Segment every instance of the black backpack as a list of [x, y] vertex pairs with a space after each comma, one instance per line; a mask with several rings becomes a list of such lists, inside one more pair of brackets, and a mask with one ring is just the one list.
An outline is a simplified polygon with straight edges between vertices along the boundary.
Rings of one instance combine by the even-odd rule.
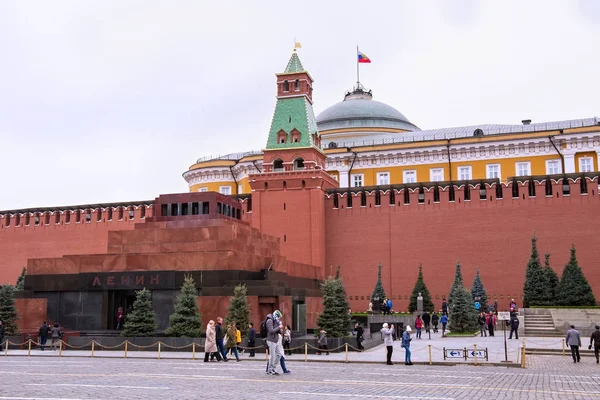
[[268, 315], [262, 323], [261, 322], [260, 329], [260, 337], [264, 339], [265, 338], [267, 338], [268, 334], [267, 321], [270, 317], [272, 319], [271, 315]]

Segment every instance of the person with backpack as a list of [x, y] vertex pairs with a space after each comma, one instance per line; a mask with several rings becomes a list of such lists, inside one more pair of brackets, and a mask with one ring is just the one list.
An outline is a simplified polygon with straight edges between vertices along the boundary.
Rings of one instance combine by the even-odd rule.
[[255, 344], [256, 338], [256, 331], [252, 322], [249, 323], [248, 338], [248, 347], [250, 352], [249, 357], [255, 357], [255, 348], [256, 342]]
[[277, 343], [279, 339], [279, 334], [283, 331], [283, 326], [279, 320], [282, 318], [282, 312], [276, 309], [272, 314], [267, 315], [266, 319], [261, 323], [261, 337], [268, 348], [269, 356], [269, 361], [267, 371], [267, 375], [279, 375], [276, 369], [280, 362], [281, 355], [277, 347]]
[[448, 322], [448, 318], [447, 314], [443, 314], [439, 321], [442, 325], [442, 337], [445, 337], [445, 333], [447, 324]]
[[433, 326], [433, 332], [436, 333], [438, 332], [438, 329], [439, 317], [435, 311], [431, 317], [431, 321]]

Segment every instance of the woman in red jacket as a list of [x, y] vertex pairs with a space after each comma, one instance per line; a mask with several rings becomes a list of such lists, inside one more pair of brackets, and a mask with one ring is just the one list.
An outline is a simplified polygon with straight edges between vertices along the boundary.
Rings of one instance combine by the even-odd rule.
[[415, 321], [415, 327], [417, 331], [416, 336], [417, 339], [421, 339], [421, 335], [422, 329], [424, 325], [423, 321], [420, 315], [418, 315]]

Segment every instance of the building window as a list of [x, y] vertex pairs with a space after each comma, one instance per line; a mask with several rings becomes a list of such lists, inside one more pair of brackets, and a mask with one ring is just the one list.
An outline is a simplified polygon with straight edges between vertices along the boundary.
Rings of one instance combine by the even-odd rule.
[[244, 185], [240, 184], [238, 186], [238, 193], [236, 194], [242, 194], [243, 192], [243, 186]]
[[305, 167], [303, 158], [299, 158], [295, 159], [293, 164], [294, 166], [294, 170], [303, 170]]
[[561, 165], [559, 160], [547, 160], [546, 163], [546, 174], [551, 175], [556, 174], [560, 174], [561, 172]]
[[300, 81], [301, 80], [297, 79], [295, 81], [295, 91], [300, 91]]
[[283, 91], [285, 92], [289, 92], [289, 83], [287, 80], [283, 82]]
[[416, 183], [417, 181], [417, 174], [415, 170], [405, 170], [407, 171], [403, 171], [403, 183]]
[[501, 179], [501, 169], [499, 164], [488, 164], [486, 167], [486, 179]]
[[531, 175], [530, 168], [530, 162], [517, 162], [516, 165], [516, 175], [519, 176], [529, 176]]
[[377, 185], [389, 185], [390, 183], [390, 176], [389, 172], [378, 172], [377, 175]]
[[471, 166], [460, 166], [462, 167], [458, 167], [458, 176], [459, 180], [471, 180], [472, 178], [472, 170]]
[[273, 170], [276, 172], [285, 170], [284, 169], [283, 162], [284, 161], [280, 159], [276, 159], [273, 163]]
[[198, 190], [198, 192], [208, 192], [208, 188], [206, 187], [199, 187]]
[[220, 186], [219, 189], [219, 193], [223, 195], [230, 195], [231, 193], [231, 187], [229, 186]]
[[134, 219], [135, 215], [134, 209], [132, 205], [129, 210], [129, 219], [132, 220]]
[[364, 179], [364, 175], [362, 174], [352, 174], [351, 177], [352, 187], [362, 187], [363, 185]]
[[593, 170], [593, 165], [592, 158], [590, 157], [583, 157], [579, 159], [579, 171], [583, 173], [590, 172], [594, 171]]
[[433, 182], [439, 182], [444, 180], [444, 172], [443, 168], [434, 168], [430, 169], [430, 181]]

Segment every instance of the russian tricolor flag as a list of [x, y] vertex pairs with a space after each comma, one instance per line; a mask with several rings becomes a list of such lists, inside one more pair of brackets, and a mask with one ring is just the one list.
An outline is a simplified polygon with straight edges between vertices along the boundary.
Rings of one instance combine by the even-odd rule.
[[359, 51], [358, 52], [358, 62], [361, 63], [371, 63], [371, 61], [367, 55]]

